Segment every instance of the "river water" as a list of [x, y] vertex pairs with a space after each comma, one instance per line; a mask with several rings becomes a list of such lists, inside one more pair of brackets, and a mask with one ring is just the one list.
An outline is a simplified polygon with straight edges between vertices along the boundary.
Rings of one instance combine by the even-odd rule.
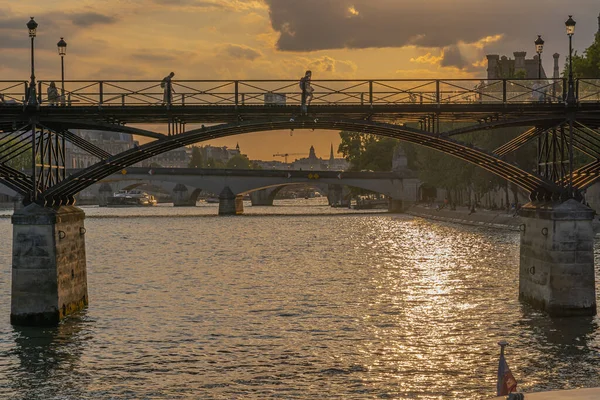
[[521, 390], [536, 391], [549, 389], [600, 386], [600, 335], [599, 318], [552, 319], [518, 302], [518, 233], [428, 221], [408, 216], [331, 209], [318, 199], [281, 202], [275, 207], [246, 207], [246, 216], [218, 217], [215, 204], [191, 208], [111, 209], [85, 208], [88, 277], [90, 308], [52, 329], [25, 329], [10, 326], [11, 227], [8, 210], [0, 220], [0, 331], [0, 399], [391, 399], [482, 399], [494, 396], [499, 340], [508, 340], [507, 359]]

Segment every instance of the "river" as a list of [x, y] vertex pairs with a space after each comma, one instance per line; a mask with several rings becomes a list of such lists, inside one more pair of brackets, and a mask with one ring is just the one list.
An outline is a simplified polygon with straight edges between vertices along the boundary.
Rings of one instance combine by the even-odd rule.
[[521, 390], [530, 391], [565, 388], [600, 386], [600, 331], [598, 318], [552, 319], [518, 302], [518, 233], [429, 221], [400, 214], [364, 213], [326, 207], [322, 199], [282, 201], [274, 207], [245, 207], [245, 216], [217, 217], [217, 205], [182, 208], [165, 207], [126, 209], [85, 207], [89, 308], [52, 329], [15, 328], [9, 324], [12, 226], [7, 211], [0, 213], [0, 266], [0, 399], [88, 399], [480, 399], [494, 396], [500, 340], [508, 340], [507, 359]]

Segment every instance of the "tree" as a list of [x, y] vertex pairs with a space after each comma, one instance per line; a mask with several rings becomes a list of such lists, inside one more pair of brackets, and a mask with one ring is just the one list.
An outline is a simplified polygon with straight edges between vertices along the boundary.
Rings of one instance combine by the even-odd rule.
[[[576, 51], [572, 58], [573, 76], [576, 78], [600, 78], [600, 32], [595, 35], [595, 41], [584, 51], [582, 55], [577, 55]], [[564, 76], [568, 76], [568, 59], [563, 74]]]
[[227, 161], [226, 168], [231, 169], [252, 169], [252, 165], [250, 161], [247, 156], [242, 154], [239, 154], [234, 156]]
[[219, 160], [215, 160], [214, 158], [209, 158], [206, 163], [206, 168], [213, 169], [221, 169], [225, 168], [225, 164]]
[[14, 157], [5, 164], [15, 169], [20, 171], [24, 169], [31, 169], [31, 158], [32, 154], [31, 149], [23, 150], [25, 151], [19, 150], [21, 146], [18, 142], [18, 140], [13, 138], [6, 139], [0, 140], [0, 157]]
[[201, 151], [199, 147], [194, 146], [193, 148], [192, 146], [192, 152], [190, 162], [188, 163], [188, 167], [191, 168], [203, 168], [204, 164], [202, 155]]
[[390, 171], [392, 167], [392, 161], [394, 150], [399, 142], [395, 139], [387, 138], [374, 135], [354, 132], [344, 132], [340, 132], [341, 141], [338, 150], [350, 164], [349, 170], [359, 171], [361, 170], [384, 171]]

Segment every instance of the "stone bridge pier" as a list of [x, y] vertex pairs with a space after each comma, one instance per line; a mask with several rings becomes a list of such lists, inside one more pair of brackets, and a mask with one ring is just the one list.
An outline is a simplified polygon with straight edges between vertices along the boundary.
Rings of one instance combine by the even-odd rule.
[[327, 193], [328, 202], [330, 206], [348, 207], [350, 204], [350, 196], [349, 198], [350, 191], [347, 186], [335, 184], [330, 184]]
[[594, 232], [592, 226], [594, 211], [575, 200], [569, 200], [563, 203], [530, 203], [524, 206], [520, 212], [523, 222], [521, 226], [519, 286], [519, 298], [548, 313], [552, 316], [588, 316], [596, 314], [595, 272], [594, 267]]
[[56, 208], [43, 207], [33, 203], [16, 211], [12, 216], [13, 234], [11, 313], [10, 318], [12, 325], [51, 326], [55, 325], [66, 316], [87, 306], [88, 300], [85, 241], [84, 212], [75, 206], [63, 206]]
[[176, 184], [172, 191], [173, 205], [176, 207], [192, 207], [196, 206], [199, 190], [195, 190], [191, 194], [188, 189], [185, 185], [181, 184]]
[[109, 184], [105, 182], [100, 185], [100, 186], [98, 190], [98, 203], [100, 207], [104, 207], [108, 205], [108, 199], [113, 196], [114, 192], [113, 189], [110, 184]]
[[228, 185], [219, 193], [219, 215], [239, 215], [243, 214], [243, 196], [238, 194], [237, 196]]

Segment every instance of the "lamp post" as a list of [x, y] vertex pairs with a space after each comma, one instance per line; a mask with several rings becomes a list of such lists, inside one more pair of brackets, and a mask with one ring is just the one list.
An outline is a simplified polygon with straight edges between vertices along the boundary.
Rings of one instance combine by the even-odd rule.
[[31, 17], [30, 21], [26, 24], [28, 28], [29, 32], [29, 36], [31, 39], [31, 79], [29, 87], [28, 94], [27, 103], [30, 105], [37, 105], [36, 88], [34, 69], [34, 39], [36, 35], [36, 31], [38, 24], [34, 21], [34, 17]]
[[541, 56], [543, 51], [544, 41], [541, 37], [541, 35], [538, 35], [538, 38], [535, 40], [536, 52], [538, 55], [538, 79], [541, 79]]
[[569, 37], [569, 65], [568, 88], [567, 97], [566, 101], [569, 106], [575, 103], [574, 85], [572, 67], [572, 37], [574, 34], [576, 22], [572, 18], [570, 14], [568, 19], [565, 23], [567, 34]]
[[64, 79], [64, 57], [66, 54], [67, 43], [64, 40], [62, 36], [60, 40], [57, 44], [58, 50], [58, 54], [60, 55], [61, 59], [61, 105], [65, 106], [65, 100]]

